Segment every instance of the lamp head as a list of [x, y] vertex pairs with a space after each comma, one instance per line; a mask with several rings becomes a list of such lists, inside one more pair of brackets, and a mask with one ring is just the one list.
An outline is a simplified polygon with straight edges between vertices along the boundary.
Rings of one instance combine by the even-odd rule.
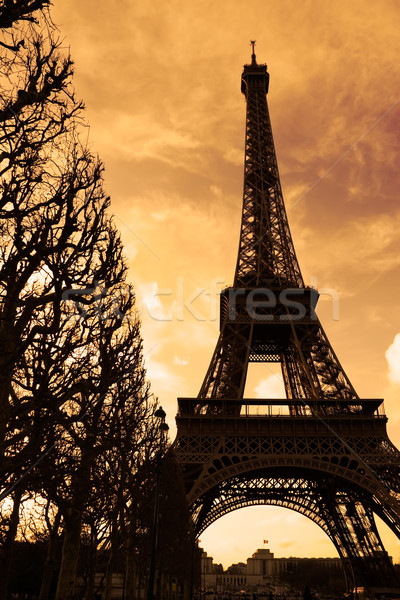
[[165, 419], [166, 415], [165, 411], [163, 410], [161, 406], [155, 411], [154, 416], [163, 420]]

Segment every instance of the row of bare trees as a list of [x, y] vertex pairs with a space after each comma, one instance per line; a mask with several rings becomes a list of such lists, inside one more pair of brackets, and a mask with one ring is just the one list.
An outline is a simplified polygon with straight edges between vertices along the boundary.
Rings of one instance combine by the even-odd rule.
[[[62, 49], [58, 31], [50, 18], [48, 0], [4, 0], [0, 2], [0, 78], [0, 415], [1, 583], [0, 600], [6, 599], [15, 541], [23, 535], [30, 541], [46, 539], [48, 546], [39, 599], [70, 600], [78, 596], [77, 579], [81, 575], [81, 597], [91, 600], [95, 594], [96, 558], [100, 551], [107, 559], [103, 572], [103, 598], [111, 598], [112, 574], [123, 565], [126, 598], [137, 598], [140, 580], [146, 577], [150, 553], [151, 501], [154, 484], [154, 460], [159, 444], [160, 431], [154, 415], [155, 402], [145, 377], [139, 324], [133, 291], [127, 282], [121, 239], [108, 212], [109, 200], [103, 188], [102, 164], [84, 145], [83, 103], [76, 99], [72, 83], [73, 62]], [[159, 575], [191, 570], [187, 560], [191, 539], [183, 493], [172, 457], [165, 461], [164, 472], [173, 474], [173, 489], [164, 475], [161, 498], [161, 525]], [[171, 521], [171, 515], [179, 509], [180, 519]], [[21, 514], [30, 515], [21, 526]]]

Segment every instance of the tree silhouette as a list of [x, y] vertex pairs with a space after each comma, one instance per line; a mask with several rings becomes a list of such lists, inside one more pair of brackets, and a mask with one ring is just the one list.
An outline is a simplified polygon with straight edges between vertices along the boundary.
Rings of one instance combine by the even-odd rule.
[[50, 4], [50, 0], [5, 0], [0, 7], [0, 28], [4, 29], [12, 27], [16, 21], [24, 21], [35, 22], [36, 18], [34, 14], [37, 11], [42, 10]]
[[73, 597], [82, 527], [98, 522], [99, 506], [104, 510], [102, 523], [109, 536], [118, 511], [118, 494], [126, 500], [127, 490], [106, 485], [110, 473], [130, 474], [130, 479], [140, 471], [135, 461], [138, 445], [146, 438], [148, 442], [148, 455], [152, 457], [152, 415], [155, 403], [150, 395], [143, 368], [142, 348], [133, 292], [126, 282], [126, 269], [120, 237], [108, 213], [109, 201], [103, 186], [103, 166], [83, 144], [82, 103], [76, 99], [72, 85], [73, 65], [70, 57], [62, 52], [57, 30], [48, 13], [49, 2], [37, 0], [6, 0], [0, 8], [1, 44], [0, 157], [0, 410], [0, 494], [13, 506], [3, 538], [2, 593], [5, 599], [12, 554], [11, 549], [18, 525], [19, 505], [28, 494], [42, 496], [55, 511], [59, 523], [49, 518], [48, 527], [57, 536], [59, 524], [63, 527], [63, 552], [57, 592], [57, 600]]
[[102, 186], [102, 166], [79, 142], [78, 115], [83, 106], [75, 100], [71, 86], [72, 62], [58, 53], [59, 42], [54, 39], [54, 27], [47, 21], [42, 26], [32, 23], [15, 24], [11, 32], [5, 31], [5, 38], [14, 43], [18, 37], [25, 45], [5, 52], [0, 113], [0, 139], [2, 146], [0, 165], [2, 175], [0, 205], [0, 297], [1, 301], [0, 330], [0, 470], [2, 488], [11, 488], [33, 463], [43, 448], [41, 429], [36, 421], [46, 411], [56, 412], [71, 390], [66, 369], [56, 380], [61, 386], [55, 395], [55, 386], [51, 391], [51, 398], [39, 398], [41, 382], [36, 373], [36, 352], [42, 353], [41, 361], [47, 361], [54, 374], [67, 359], [61, 347], [61, 329], [71, 337], [71, 321], [67, 322], [64, 307], [67, 298], [79, 297], [80, 303], [95, 304], [94, 288], [101, 283], [109, 289], [123, 280], [125, 272], [120, 239], [107, 212], [109, 201]]

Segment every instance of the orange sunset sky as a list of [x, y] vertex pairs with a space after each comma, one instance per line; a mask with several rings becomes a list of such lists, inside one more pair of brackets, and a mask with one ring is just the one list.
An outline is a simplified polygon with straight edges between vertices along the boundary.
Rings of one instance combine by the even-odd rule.
[[[271, 79], [268, 97], [283, 191], [296, 250], [306, 283], [320, 289], [319, 315], [331, 342], [359, 395], [367, 398], [384, 397], [390, 437], [400, 448], [400, 169], [400, 77], [400, 3], [396, 0], [312, 0], [196, 1], [54, 0], [53, 17], [76, 63], [75, 91], [86, 102], [89, 145], [106, 163], [105, 179], [117, 225], [122, 233], [141, 316], [147, 371], [154, 391], [166, 411], [173, 439], [177, 396], [197, 396], [218, 336], [218, 290], [232, 282], [237, 253], [242, 197], [245, 101], [239, 89], [242, 65], [250, 60], [249, 39], [257, 39], [257, 61], [267, 63]], [[270, 507], [256, 507], [234, 512], [215, 523], [201, 537], [201, 545], [223, 566], [248, 558], [266, 540], [276, 556], [335, 556], [335, 548], [318, 526], [292, 511]], [[246, 396], [278, 397], [284, 395], [280, 376], [267, 365], [253, 366], [248, 378]], [[382, 525], [381, 531], [387, 550], [400, 562], [400, 542]]]

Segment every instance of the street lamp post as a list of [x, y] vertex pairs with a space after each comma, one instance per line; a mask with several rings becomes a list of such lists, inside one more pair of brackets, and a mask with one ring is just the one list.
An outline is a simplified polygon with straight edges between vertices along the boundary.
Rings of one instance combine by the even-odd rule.
[[154, 507], [152, 527], [151, 557], [147, 599], [149, 600], [155, 600], [154, 592], [156, 557], [157, 550], [158, 532], [159, 508], [159, 489], [161, 469], [163, 451], [164, 447], [164, 436], [169, 428], [165, 422], [166, 414], [162, 407], [160, 406], [153, 415], [160, 419], [160, 433], [158, 453], [156, 463], [156, 479], [155, 492]]

